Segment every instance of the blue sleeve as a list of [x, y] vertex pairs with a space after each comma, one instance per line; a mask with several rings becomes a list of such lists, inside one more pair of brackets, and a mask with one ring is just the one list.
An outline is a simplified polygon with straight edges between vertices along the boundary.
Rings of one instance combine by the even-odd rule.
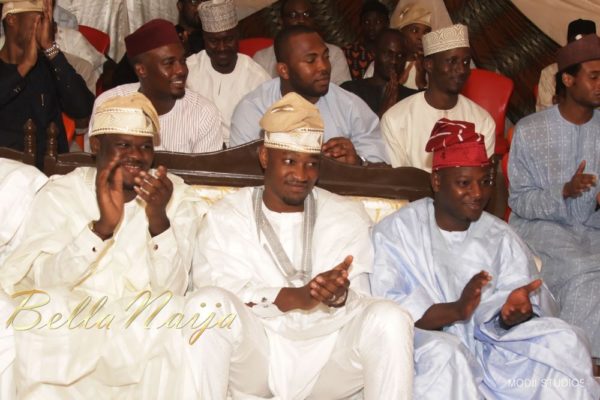
[[243, 98], [234, 110], [231, 121], [230, 143], [230, 147], [238, 146], [255, 140], [260, 138], [260, 129], [259, 122], [263, 115], [263, 111], [261, 111], [258, 105], [246, 98]]

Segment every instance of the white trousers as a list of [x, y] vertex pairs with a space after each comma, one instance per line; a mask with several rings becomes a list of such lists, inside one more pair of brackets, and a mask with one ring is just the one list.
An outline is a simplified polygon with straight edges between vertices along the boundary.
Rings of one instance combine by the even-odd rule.
[[[370, 304], [340, 329], [329, 360], [321, 370], [308, 398], [321, 400], [345, 398], [364, 389], [364, 400], [377, 400], [412, 399], [413, 375], [413, 322], [409, 314], [393, 302], [385, 300], [370, 300]], [[243, 393], [245, 398], [282, 398], [271, 392], [269, 381], [269, 338], [262, 323], [252, 311], [234, 296], [226, 291], [215, 288], [202, 288], [187, 299], [186, 314], [198, 309], [199, 304], [221, 303], [218, 312], [224, 314], [237, 313], [238, 323], [232, 324], [231, 329], [213, 329], [206, 331], [194, 345], [187, 347], [187, 360], [190, 364], [190, 374], [201, 399], [226, 399], [228, 387], [232, 394]], [[184, 336], [189, 336], [193, 332], [184, 332]]]

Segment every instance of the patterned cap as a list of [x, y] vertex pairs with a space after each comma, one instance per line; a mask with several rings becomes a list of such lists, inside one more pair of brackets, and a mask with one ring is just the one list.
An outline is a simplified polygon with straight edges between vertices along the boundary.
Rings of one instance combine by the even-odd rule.
[[600, 39], [596, 34], [591, 34], [569, 43], [558, 51], [557, 58], [558, 70], [562, 71], [571, 66], [584, 62], [594, 60], [600, 60]]
[[323, 141], [324, 127], [318, 108], [298, 94], [294, 92], [290, 92], [270, 107], [260, 121], [260, 125], [264, 132], [264, 147], [313, 154], [320, 154]]
[[198, 6], [198, 10], [202, 25], [202, 30], [206, 32], [214, 33], [226, 31], [232, 29], [237, 26], [238, 22], [237, 17], [236, 8], [233, 0], [212, 0], [203, 2]]
[[6, 0], [0, 0], [0, 4], [3, 4], [2, 10], [2, 14], [1, 19], [3, 20], [9, 14], [14, 14], [28, 12], [43, 12], [43, 0], [14, 0], [10, 1]]
[[401, 29], [406, 26], [417, 23], [431, 27], [431, 18], [432, 12], [415, 4], [410, 4], [401, 8], [398, 6], [394, 11], [390, 20], [390, 27], [394, 29]]
[[159, 124], [157, 112], [148, 98], [139, 92], [134, 93], [126, 96], [119, 96], [109, 99], [97, 107], [93, 116], [92, 127], [90, 136], [106, 134], [121, 134], [146, 137], [153, 137], [155, 146], [159, 144]]
[[424, 35], [422, 39], [423, 44], [424, 56], [426, 56], [448, 50], [458, 48], [470, 47], [468, 35], [468, 30], [466, 26], [461, 24], [456, 24], [448, 27], [436, 30]]
[[483, 134], [476, 133], [474, 124], [470, 122], [460, 121], [454, 121], [444, 118], [436, 122], [425, 150], [433, 153], [432, 171], [450, 167], [480, 167], [489, 165], [489, 160], [487, 156]]

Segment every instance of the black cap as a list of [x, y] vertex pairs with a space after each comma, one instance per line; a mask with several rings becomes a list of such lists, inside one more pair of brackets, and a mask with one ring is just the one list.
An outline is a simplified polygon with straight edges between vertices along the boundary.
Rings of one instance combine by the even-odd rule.
[[596, 26], [594, 21], [581, 19], [577, 19], [569, 23], [568, 27], [567, 40], [569, 43], [575, 40], [577, 35], [581, 35], [596, 34]]

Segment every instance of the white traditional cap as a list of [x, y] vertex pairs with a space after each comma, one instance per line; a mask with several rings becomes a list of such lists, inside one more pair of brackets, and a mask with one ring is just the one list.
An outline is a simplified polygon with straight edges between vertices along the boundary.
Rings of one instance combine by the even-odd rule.
[[424, 54], [426, 56], [451, 49], [469, 47], [468, 30], [466, 26], [461, 24], [456, 24], [448, 27], [436, 30], [424, 35], [422, 39]]
[[394, 29], [401, 29], [406, 26], [413, 24], [421, 24], [432, 28], [431, 21], [432, 12], [415, 4], [410, 4], [403, 7], [397, 6], [390, 19], [390, 27]]
[[213, 33], [222, 32], [236, 27], [238, 23], [236, 9], [233, 0], [211, 0], [200, 3], [198, 7], [199, 16], [201, 20], [203, 31]]
[[14, 0], [10, 1], [6, 0], [0, 0], [0, 4], [3, 4], [2, 10], [2, 14], [1, 19], [3, 20], [9, 14], [14, 14], [28, 12], [43, 12], [43, 0]]
[[118, 96], [110, 99], [99, 105], [94, 114], [90, 136], [106, 134], [121, 134], [148, 137], [153, 137], [155, 146], [159, 144], [159, 124], [157, 112], [148, 98], [139, 92], [124, 96]]
[[321, 153], [321, 147], [323, 142], [324, 126], [318, 108], [298, 94], [294, 92], [290, 92], [268, 109], [260, 121], [260, 125], [264, 132], [264, 146], [268, 148], [287, 150], [304, 153], [317, 154]]

